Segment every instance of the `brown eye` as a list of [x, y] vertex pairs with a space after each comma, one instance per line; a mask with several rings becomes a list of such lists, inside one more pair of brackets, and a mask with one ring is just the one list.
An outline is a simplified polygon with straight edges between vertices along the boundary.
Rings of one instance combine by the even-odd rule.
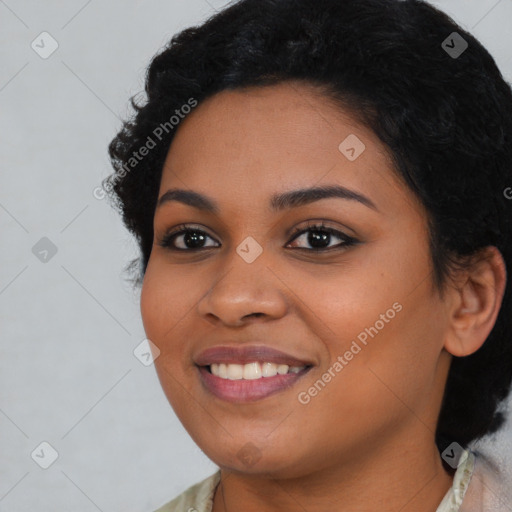
[[[303, 227], [295, 231], [295, 235], [292, 240], [293, 241], [303, 238], [305, 242], [311, 246], [311, 249], [305, 248], [299, 248], [312, 251], [324, 251], [343, 248], [353, 245], [358, 241], [338, 230], [322, 225], [313, 224], [304, 229]], [[334, 246], [328, 247], [333, 237], [337, 238], [342, 241]]]
[[213, 247], [211, 246], [206, 246], [205, 243], [207, 239], [214, 240], [205, 231], [192, 227], [180, 226], [179, 229], [173, 231], [165, 235], [159, 243], [159, 245], [170, 250], [179, 251], [194, 251]]
[[[351, 237], [336, 229], [320, 224], [313, 224], [303, 228], [296, 229], [291, 240], [288, 244], [299, 239], [304, 238], [304, 242], [312, 248], [304, 247], [295, 247], [298, 249], [313, 252], [325, 252], [333, 250], [342, 249], [354, 245], [359, 242], [355, 238]], [[192, 226], [182, 225], [164, 236], [159, 243], [160, 246], [173, 251], [192, 252], [215, 247], [220, 247], [219, 243], [203, 230]], [[342, 241], [330, 247], [333, 237]], [[206, 245], [208, 239], [214, 241], [214, 244]]]

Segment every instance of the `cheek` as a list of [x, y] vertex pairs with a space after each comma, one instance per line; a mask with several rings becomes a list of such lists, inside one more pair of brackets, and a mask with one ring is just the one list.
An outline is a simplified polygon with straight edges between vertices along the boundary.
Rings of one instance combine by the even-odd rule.
[[[357, 340], [357, 334], [365, 331], [353, 325], [353, 331], [330, 346], [331, 360], [318, 373], [304, 384], [299, 391], [306, 393], [300, 396], [303, 401], [308, 400], [307, 404], [297, 406], [307, 420], [305, 430], [320, 441], [326, 450], [337, 445], [340, 430], [354, 441], [373, 439], [400, 426], [410, 419], [412, 411], [423, 411], [432, 394], [437, 355], [426, 330], [420, 334], [413, 328], [415, 312], [410, 306], [403, 309], [372, 337], [368, 334], [366, 345]], [[337, 356], [342, 356], [342, 364]]]
[[187, 315], [193, 314], [192, 305], [197, 302], [199, 295], [197, 285], [190, 285], [188, 277], [177, 271], [168, 268], [159, 262], [157, 258], [150, 258], [142, 286], [140, 300], [140, 308], [145, 334], [160, 350], [160, 354], [155, 360], [155, 366], [162, 388], [174, 410], [180, 415], [181, 410], [190, 398], [189, 390], [184, 389], [191, 363], [186, 357], [185, 347], [188, 339], [182, 328], [188, 324]]
[[[404, 418], [411, 414], [407, 404], [412, 407], [428, 402], [434, 382], [445, 326], [442, 319], [442, 308], [430, 291], [430, 281], [426, 280], [411, 293], [409, 280], [399, 279], [387, 272], [381, 281], [374, 281], [372, 274], [366, 282], [354, 279], [345, 289], [340, 282], [333, 286], [323, 286], [317, 298], [311, 297], [321, 318], [315, 317], [316, 332], [320, 332], [324, 325], [328, 327], [328, 334], [320, 338], [329, 351], [329, 359], [301, 388], [304, 399], [310, 399], [308, 416], [313, 424], [328, 411], [329, 416], [344, 424], [350, 430], [378, 428], [379, 423], [383, 425], [392, 418]], [[323, 377], [328, 381], [325, 385], [318, 381]], [[361, 422], [362, 410], [365, 415], [364, 426]], [[324, 425], [315, 425], [322, 430]]]
[[176, 272], [166, 271], [150, 259], [141, 289], [140, 306], [142, 320], [146, 337], [156, 345], [160, 352], [154, 363], [162, 387], [172, 406], [176, 406], [176, 399], [179, 403], [179, 388], [176, 384], [184, 381], [184, 370], [190, 363], [185, 358], [184, 342], [188, 338], [179, 332], [191, 311], [189, 303], [192, 299], [187, 292]]
[[165, 283], [160, 279], [156, 279], [153, 267], [149, 264], [145, 275], [141, 290], [140, 305], [141, 315], [144, 328], [147, 337], [162, 350], [162, 336], [165, 331], [169, 316], [166, 312], [166, 304], [168, 300], [172, 298], [171, 294], [166, 293]]
[[140, 306], [142, 320], [147, 337], [156, 343], [162, 351], [170, 345], [175, 345], [179, 339], [176, 335], [179, 331], [181, 322], [186, 322], [187, 316], [193, 314], [193, 306], [199, 301], [202, 294], [202, 288], [194, 274], [188, 275], [178, 269], [167, 267], [156, 258], [150, 259], [141, 289]]
[[401, 308], [388, 323], [373, 320], [370, 328], [366, 328], [359, 333], [365, 333], [366, 344], [360, 344], [356, 334], [355, 340], [362, 349], [344, 369], [343, 380], [337, 390], [337, 400], [343, 399], [356, 415], [358, 411], [368, 411], [371, 418], [407, 418], [413, 410], [425, 411], [436, 389], [437, 364], [442, 347], [442, 322], [436, 323], [436, 308], [426, 295], [419, 293], [416, 301], [407, 299], [400, 303]]
[[[370, 341], [385, 337], [390, 325], [396, 322], [401, 313], [402, 305], [393, 298], [404, 296], [400, 288], [401, 284], [390, 271], [385, 271], [385, 262], [381, 260], [378, 265], [367, 261], [362, 258], [358, 261], [343, 262], [343, 264], [323, 269], [316, 267], [310, 272], [305, 272], [304, 268], [283, 270], [279, 272], [280, 279], [294, 292], [290, 297], [290, 303], [295, 305], [297, 309], [295, 313], [308, 328], [312, 336], [318, 339], [317, 347], [323, 346], [327, 351], [324, 361], [330, 363], [350, 349], [353, 341], [357, 341], [365, 352], [369, 351], [364, 344], [370, 345]], [[358, 355], [358, 359], [365, 359], [365, 356]]]

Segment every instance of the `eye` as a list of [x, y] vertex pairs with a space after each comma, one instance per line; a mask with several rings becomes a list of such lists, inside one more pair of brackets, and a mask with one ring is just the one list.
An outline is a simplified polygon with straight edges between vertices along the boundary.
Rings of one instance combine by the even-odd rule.
[[[203, 245], [206, 239], [209, 238], [213, 240], [206, 232], [198, 228], [184, 224], [177, 227], [176, 229], [165, 235], [159, 243], [159, 245], [170, 250], [177, 251], [182, 251], [189, 252], [204, 249]], [[175, 246], [175, 241], [181, 239], [181, 247]], [[213, 246], [206, 246], [207, 249]]]
[[[312, 224], [308, 224], [306, 228], [301, 227], [294, 230], [293, 235], [292, 242], [302, 239], [307, 243], [311, 245], [313, 249], [303, 248], [298, 248], [302, 250], [318, 252], [343, 249], [353, 245], [358, 242], [355, 238], [351, 237], [336, 229], [326, 226], [322, 223], [318, 224], [314, 223]], [[342, 242], [330, 247], [328, 247], [332, 237], [339, 238]]]
[[[289, 243], [299, 240], [308, 234], [304, 241], [312, 246], [311, 249], [299, 247], [297, 249], [313, 252], [320, 252], [346, 248], [355, 244], [358, 242], [355, 238], [351, 237], [336, 229], [326, 226], [322, 223], [308, 224], [306, 228], [302, 227], [294, 230], [293, 237]], [[159, 242], [160, 246], [173, 251], [192, 252], [215, 247], [215, 245], [204, 245], [208, 239], [215, 240], [203, 230], [186, 224], [182, 224], [169, 233], [165, 234]], [[333, 236], [342, 241], [332, 247], [328, 247]]]

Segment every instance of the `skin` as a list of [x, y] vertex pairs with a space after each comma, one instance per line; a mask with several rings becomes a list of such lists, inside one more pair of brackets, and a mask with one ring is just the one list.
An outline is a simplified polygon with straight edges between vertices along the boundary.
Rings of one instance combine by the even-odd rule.
[[[500, 307], [506, 279], [503, 259], [494, 247], [471, 270], [456, 276], [442, 299], [433, 285], [426, 211], [396, 175], [387, 152], [374, 133], [308, 85], [293, 83], [219, 93], [201, 104], [180, 124], [164, 165], [159, 196], [174, 187], [195, 190], [219, 203], [219, 214], [207, 213], [173, 200], [157, 208], [154, 217], [154, 244], [142, 287], [141, 310], [146, 335], [161, 351], [155, 363], [162, 388], [181, 422], [199, 447], [221, 468], [221, 483], [216, 489], [213, 512], [238, 510], [243, 502], [243, 511], [341, 510], [374, 511], [377, 502], [381, 510], [434, 512], [452, 483], [453, 473], [444, 469], [433, 438], [452, 355], [467, 355], [477, 350], [491, 331]], [[312, 370], [292, 387], [253, 403], [235, 404], [216, 398], [203, 387], [193, 359], [202, 349], [221, 344], [250, 344], [256, 340], [315, 363]], [[266, 204], [274, 193], [335, 183], [369, 197], [377, 210], [353, 200], [330, 198], [272, 213]], [[298, 393], [308, 390], [365, 329], [371, 326], [397, 302], [403, 307], [307, 405], [299, 402]], [[359, 245], [314, 254], [306, 233], [292, 241], [290, 229], [321, 219], [326, 225], [358, 239]], [[204, 252], [174, 252], [158, 244], [166, 232], [185, 222], [207, 233]], [[349, 161], [337, 148], [350, 133], [356, 135], [367, 147], [355, 161]], [[254, 262], [248, 264], [235, 250], [248, 235], [254, 238], [264, 250]], [[236, 455], [250, 442], [259, 459], [252, 465]], [[336, 247], [342, 240], [333, 234], [326, 245]], [[185, 247], [182, 235], [174, 242]]]

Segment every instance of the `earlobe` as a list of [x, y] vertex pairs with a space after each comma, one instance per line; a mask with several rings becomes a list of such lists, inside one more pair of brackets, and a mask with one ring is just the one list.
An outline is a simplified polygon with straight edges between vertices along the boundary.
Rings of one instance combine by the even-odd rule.
[[462, 284], [451, 290], [455, 297], [450, 318], [450, 329], [446, 338], [444, 347], [452, 356], [463, 357], [475, 352], [483, 345], [493, 328], [501, 306], [506, 284], [506, 268], [502, 255], [496, 247], [490, 246], [482, 250], [470, 268], [465, 270]]

